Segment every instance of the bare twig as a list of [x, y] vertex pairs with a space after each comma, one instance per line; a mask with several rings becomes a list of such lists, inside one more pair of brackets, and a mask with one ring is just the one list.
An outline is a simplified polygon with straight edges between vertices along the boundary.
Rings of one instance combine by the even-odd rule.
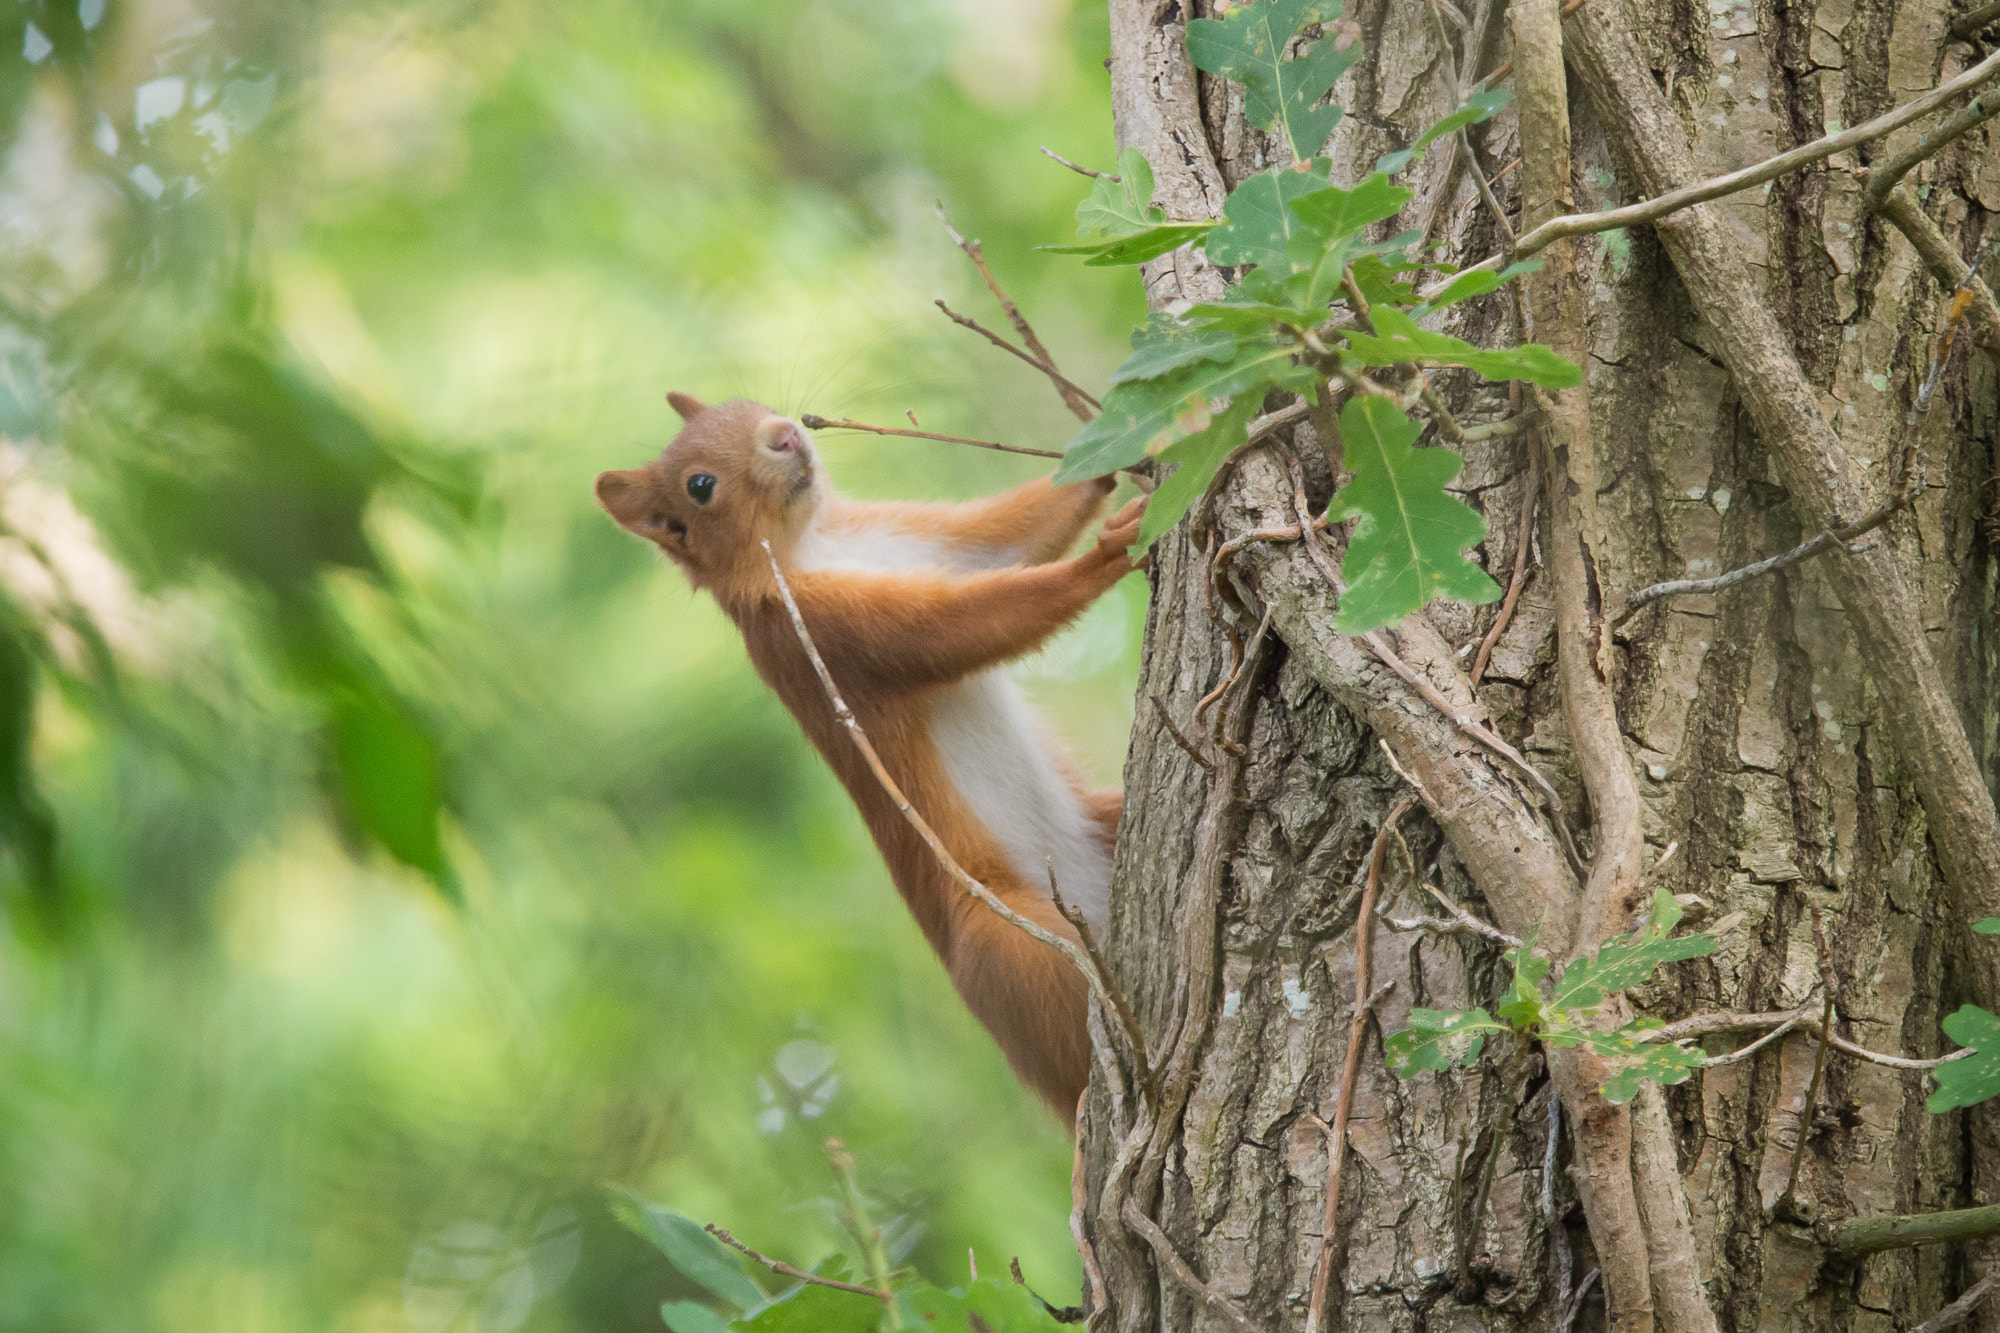
[[812, 1285], [822, 1286], [855, 1294], [872, 1297], [886, 1303], [893, 1301], [893, 1293], [871, 1287], [834, 1280], [811, 1273], [757, 1251], [733, 1237], [729, 1232], [710, 1223], [705, 1230], [726, 1245], [742, 1253], [777, 1274]]
[[1046, 146], [1042, 146], [1040, 150], [1044, 155], [1075, 172], [1088, 177], [1118, 182], [1122, 179], [1118, 174], [1099, 171], [1082, 166], [1058, 153]]
[[1989, 89], [1974, 98], [1934, 130], [1926, 134], [1882, 165], [1869, 172], [1865, 192], [1866, 201], [1871, 209], [1879, 209], [1883, 201], [1900, 180], [1918, 165], [1973, 129], [2000, 114], [2000, 90]]
[[1573, 1255], [1566, 1227], [1558, 1210], [1555, 1182], [1562, 1116], [1560, 1096], [1552, 1089], [1547, 1101], [1547, 1129], [1541, 1185], [1541, 1199], [1543, 1222], [1549, 1234], [1556, 1268], [1554, 1291], [1558, 1311], [1569, 1302], [1569, 1287], [1573, 1274]]
[[1165, 729], [1177, 745], [1204, 771], [1213, 773], [1214, 764], [1194, 746], [1174, 722], [1166, 705], [1157, 695], [1152, 695], [1151, 700]]
[[[1968, 288], [1962, 285], [1947, 308], [1945, 328], [1936, 342], [1927, 374], [1904, 420], [1902, 444], [1888, 498], [1870, 512], [1851, 523], [1830, 529], [1786, 552], [1712, 578], [1668, 581], [1634, 592], [1612, 624], [1615, 629], [1625, 624], [1646, 606], [1669, 597], [1717, 592], [1802, 562], [1837, 546], [1850, 554], [1865, 554], [1866, 547], [1853, 547], [1854, 539], [1880, 528], [1915, 500], [1921, 488], [1921, 474], [1918, 466], [1919, 428], [1931, 405], [1958, 330], [1969, 307]], [[1976, 281], [1976, 271], [1968, 266], [1966, 282]]]
[[[1109, 1308], [1109, 1296], [1101, 1267], [1087, 1233], [1086, 1214], [1088, 1195], [1088, 1182], [1084, 1149], [1085, 1137], [1080, 1125], [1076, 1131], [1072, 1175], [1072, 1210], [1070, 1216], [1070, 1228], [1073, 1242], [1081, 1260], [1088, 1284], [1089, 1307], [1085, 1314], [1086, 1320], [1095, 1313]], [[1020, 1281], [1017, 1259], [1014, 1268], [1016, 1280]], [[1082, 1115], [1082, 1102], [1088, 1096], [1079, 1099], [1079, 1120]]]
[[1403, 767], [1388, 744], [1386, 739], [1378, 738], [1378, 743], [1391, 769], [1409, 786], [1415, 791], [1428, 809], [1434, 809], [1434, 802], [1419, 779]]
[[1465, 442], [1475, 442], [1516, 435], [1533, 426], [1542, 416], [1539, 408], [1530, 408], [1499, 421], [1463, 428], [1463, 438]]
[[1055, 459], [1064, 457], [1060, 452], [1005, 444], [991, 441], [899, 428], [878, 426], [845, 419], [831, 419], [814, 414], [803, 414], [799, 421], [809, 429], [816, 430], [833, 429], [859, 431], [880, 435], [923, 439], [955, 443], [999, 451]]
[[1510, 744], [1466, 714], [1458, 712], [1437, 689], [1403, 662], [1378, 631], [1371, 631], [1358, 637], [1378, 658], [1461, 732], [1503, 759], [1538, 791], [1548, 806], [1550, 820], [1567, 861], [1580, 878], [1587, 876], [1588, 871], [1566, 825], [1564, 804], [1552, 785]]
[[1257, 1329], [1229, 1297], [1200, 1279], [1157, 1223], [1142, 1210], [1135, 1199], [1126, 1197], [1122, 1219], [1147, 1242], [1155, 1255], [1182, 1286], [1244, 1333], [1258, 1333]]
[[1355, 1009], [1350, 1022], [1347, 1047], [1335, 1095], [1332, 1125], [1327, 1133], [1328, 1170], [1320, 1246], [1305, 1327], [1307, 1333], [1318, 1333], [1330, 1274], [1338, 1223], [1337, 1217], [1345, 1142], [1364, 1038], [1371, 1013], [1371, 956], [1376, 902], [1390, 838], [1396, 824], [1414, 803], [1410, 796], [1401, 797], [1384, 818], [1374, 837], [1365, 887], [1356, 920], [1355, 965]]
[[1529, 559], [1539, 497], [1540, 450], [1532, 440], [1528, 448], [1528, 472], [1520, 524], [1517, 532], [1513, 571], [1503, 601], [1492, 625], [1478, 646], [1469, 678], [1475, 690], [1481, 682], [1495, 648], [1510, 623], [1529, 574]]
[[1557, 1325], [1557, 1333], [1570, 1333], [1581, 1311], [1584, 1299], [1592, 1285], [1597, 1282], [1601, 1275], [1601, 1269], [1593, 1268], [1578, 1285]]
[[[1597, 213], [1560, 215], [1532, 229], [1506, 254], [1493, 256], [1458, 272], [1494, 270], [1534, 254], [1557, 240], [1650, 222], [1703, 202], [1751, 188], [1863, 143], [1878, 139], [1928, 114], [2000, 73], [1999, 51], [1952, 80], [1871, 121], [1822, 138], [1750, 166], [1663, 194], [1655, 199]], [[1511, 61], [1482, 81], [1490, 87], [1511, 70]], [[1448, 283], [1441, 281], [1420, 295], [1427, 300]]]
[[[960, 865], [922, 815], [915, 809], [882, 762], [869, 737], [847, 705], [811, 637], [785, 576], [767, 542], [762, 543], [780, 594], [796, 634], [811, 663], [835, 715], [886, 794], [947, 873], [966, 892], [1011, 925], [1061, 953], [1077, 968], [1107, 1011], [1118, 1014], [1123, 1000], [1107, 975], [1099, 974], [1095, 960], [1084, 948], [1015, 911]], [[1135, 1048], [1131, 1054], [1145, 1068], [1143, 1048]]]
[[[1912, 1329], [1909, 1333], [1941, 1333], [1966, 1321], [1984, 1300], [2000, 1287], [2000, 1272], [1986, 1276], [1928, 1320]], [[1994, 16], [2000, 16], [2000, 3], [1989, 7]]]
[[1704, 1058], [1702, 1068], [1713, 1068], [1741, 1062], [1749, 1058], [1761, 1049], [1783, 1038], [1803, 1021], [1810, 1009], [1799, 1009], [1791, 1019], [1779, 1025], [1764, 1036], [1732, 1052], [1722, 1055]]
[[1137, 1076], [1147, 1097], [1151, 1099], [1156, 1092], [1153, 1072], [1147, 1052], [1146, 1043], [1136, 1016], [1121, 988], [1111, 983], [1112, 971], [1084, 914], [1063, 899], [1057, 881], [1052, 858], [1046, 866], [1052, 901], [1058, 912], [1076, 931], [1097, 975], [1105, 979], [1111, 1006], [1130, 1048]]
[[[941, 223], [956, 244], [972, 260], [989, 289], [1007, 315], [1031, 355], [1024, 354], [983, 329], [978, 329], [996, 343], [1013, 351], [1048, 376], [1074, 415], [1087, 424], [1101, 405], [1091, 396], [1061, 374], [1053, 357], [1015, 304], [999, 284], [984, 261], [980, 243], [963, 236], [952, 226], [940, 202], [935, 210]], [[953, 319], [970, 327], [979, 327], [953, 314]]]
[[1969, 40], [1977, 36], [1983, 29], [2000, 21], [2000, 2], [1986, 4], [1953, 21], [1950, 30], [1953, 36]]
[[997, 347], [1020, 359], [1049, 377], [1066, 402], [1073, 402], [1073, 410], [1082, 409], [1080, 420], [1089, 421], [1101, 405], [1098, 400], [1065, 377], [1055, 368], [969, 317], [953, 311], [942, 298], [933, 302], [954, 323], [978, 333]]

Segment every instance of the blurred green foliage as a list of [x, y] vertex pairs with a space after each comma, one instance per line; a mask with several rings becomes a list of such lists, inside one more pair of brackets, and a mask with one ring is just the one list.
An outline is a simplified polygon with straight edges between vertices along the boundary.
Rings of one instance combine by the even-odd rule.
[[[749, 670], [727, 622], [590, 504], [593, 473], [642, 461], [671, 437], [666, 388], [962, 432], [1057, 447], [1075, 428], [1044, 382], [936, 316], [930, 298], [984, 299], [930, 210], [942, 198], [1079, 381], [1101, 381], [1141, 312], [1137, 285], [1033, 252], [1065, 235], [1082, 184], [1035, 150], [1109, 164], [1104, 15], [1085, 0], [577, 0], [24, 0], [0, 8], [0, 250], [0, 1329], [36, 1330], [648, 1329], [699, 1289], [609, 1214], [602, 1186], [616, 1182], [806, 1266], [840, 1248], [819, 1142], [843, 1136], [910, 1260], [948, 1285], [974, 1246], [994, 1273], [1018, 1253], [1032, 1284], [1062, 1303], [1078, 1286], [1067, 1234], [1069, 1147], [950, 993], [840, 790]], [[1128, 724], [1141, 590], [1130, 586], [1020, 670], [1096, 779], [1115, 782]], [[1028, 461], [922, 443], [825, 436], [835, 479], [855, 494], [938, 498], [990, 491], [1034, 473]]]

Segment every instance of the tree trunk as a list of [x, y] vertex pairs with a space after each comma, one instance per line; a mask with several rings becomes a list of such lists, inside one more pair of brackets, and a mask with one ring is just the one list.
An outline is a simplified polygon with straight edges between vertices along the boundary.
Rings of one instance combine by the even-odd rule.
[[[1152, 1098], [1101, 1060], [1083, 1125], [1084, 1223], [1117, 1330], [1215, 1328], [1304, 1329], [1323, 1243], [1329, 1131], [1355, 1000], [1357, 910], [1380, 821], [1408, 787], [1378, 739], [1425, 785], [1400, 832], [1423, 879], [1514, 934], [1568, 929], [1533, 906], [1572, 878], [1554, 851], [1534, 848], [1519, 797], [1471, 752], [1455, 771], [1415, 766], [1406, 737], [1439, 720], [1326, 623], [1334, 594], [1305, 546], [1247, 546], [1214, 583], [1206, 546], [1291, 521], [1294, 463], [1316, 511], [1335, 485], [1339, 448], [1329, 413], [1316, 413], [1290, 437], [1249, 451], [1224, 476], [1199, 547], [1184, 524], [1158, 546], [1107, 949], [1140, 1018], [1159, 1075]], [[1836, 553], [1718, 593], [1659, 603], [1617, 630], [1608, 679], [1650, 865], [1677, 843], [1658, 875], [1703, 925], [1741, 914], [1713, 957], [1670, 966], [1626, 998], [1647, 1016], [1797, 1008], [1821, 984], [1812, 917], [1824, 912], [1840, 1032], [1861, 1046], [1918, 1058], [1943, 1052], [1940, 1017], [1977, 994], [1973, 951], [1992, 947], [1949, 898], [1906, 742], [1886, 720], [1909, 683], [1874, 671], [1828, 574]], [[1817, 1045], [1796, 1032], [1746, 1059], [1641, 1097], [1623, 1119], [1653, 1273], [1650, 1311], [1590, 1284], [1574, 1327], [1844, 1330], [1912, 1328], [1970, 1285], [1978, 1252], [1951, 1244], [1828, 1261], [1810, 1223], [1989, 1203], [1983, 1117], [1927, 1114], [1921, 1073], [1831, 1059], [1808, 1114]], [[1375, 923], [1372, 990], [1392, 984], [1364, 1032], [1321, 1329], [1554, 1329], [1607, 1240], [1571, 1122], [1539, 1055], [1496, 1048], [1475, 1068], [1395, 1078], [1379, 1044], [1413, 1008], [1491, 1007], [1506, 974], [1495, 945]], [[1605, 607], [1660, 579], [1719, 574], [1815, 535], [1669, 250], [1641, 227], [1576, 246], [1596, 495], [1595, 581]], [[1939, 325], [1940, 289], [1907, 241], [1865, 207], [1862, 172], [1920, 135], [1923, 125], [1709, 206], [1782, 324], [1861, 494], [1880, 502]], [[1730, 170], [1889, 110], [1979, 58], [1949, 39], [1945, 0], [1747, 4], [1586, 0], [1612, 29], [1629, 19], [1702, 175]], [[1926, 486], [1914, 506], [1871, 535], [1900, 570], [1990, 790], [2000, 745], [1994, 361], [1960, 338], [1920, 437]], [[1559, 687], [1560, 552], [1549, 551], [1552, 492], [1531, 496], [1530, 438], [1468, 443], [1456, 490], [1488, 519], [1484, 564], [1504, 588], [1515, 565], [1524, 506], [1536, 506], [1525, 590], [1473, 701], [1555, 786], [1588, 856], [1594, 811]], [[1241, 90], [1187, 63], [1185, 0], [1110, 0], [1118, 143], [1146, 153], [1171, 217], [1214, 217], [1231, 185], [1287, 156], [1280, 141], [1245, 124]], [[1330, 143], [1334, 181], [1355, 180], [1460, 102], [1463, 86], [1518, 54], [1497, 11], [1478, 50], [1425, 6], [1361, 0], [1348, 16], [1367, 52], [1334, 92], [1348, 112]], [[1439, 147], [1409, 174], [1418, 197], [1382, 234], [1427, 226], [1442, 258], [1469, 263], [1504, 247], [1468, 173], [1514, 163], [1524, 136], [1513, 108], [1470, 133], [1475, 162]], [[1910, 182], [1960, 255], [1975, 256], [2000, 215], [2000, 133], [1989, 122], [1923, 166]], [[1571, 49], [1569, 189], [1582, 210], [1648, 198], [1605, 113]], [[1437, 603], [1397, 634], [1402, 656], [1444, 688], [1449, 653], [1465, 667], [1497, 611]], [[1153, 306], [1217, 295], [1224, 276], [1182, 251], [1145, 268]], [[1510, 416], [1506, 390], [1447, 373], [1438, 383], [1462, 425]], [[1380, 890], [1390, 916], [1439, 915], [1392, 839]], [[1491, 345], [1510, 336], [1505, 294], [1457, 306], [1447, 331]], [[1509, 208], [1547, 215], [1517, 193], [1548, 151], [1529, 134], [1533, 162], [1495, 187]], [[1773, 1216], [1806, 1125], [1791, 1216]], [[1210, 759], [1206, 768], [1158, 723], [1160, 708]], [[1204, 709], [1238, 656], [1249, 648], [1236, 687]], [[1673, 1273], [1677, 1243], [1699, 1276]]]

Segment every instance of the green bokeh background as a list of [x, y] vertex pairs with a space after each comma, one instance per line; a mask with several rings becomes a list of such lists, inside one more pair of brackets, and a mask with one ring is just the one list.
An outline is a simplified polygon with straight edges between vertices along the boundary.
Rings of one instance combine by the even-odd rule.
[[[0, 435], [0, 1329], [363, 1332], [458, 1329], [648, 1329], [688, 1285], [608, 1215], [602, 1187], [616, 1182], [804, 1264], [839, 1246], [820, 1142], [839, 1134], [921, 1269], [943, 1281], [1017, 1254], [1034, 1286], [1072, 1300], [1067, 1136], [1015, 1083], [910, 923], [844, 795], [752, 674], [726, 621], [589, 502], [595, 471], [642, 462], [672, 435], [667, 388], [820, 412], [1059, 448], [1076, 426], [1044, 381], [938, 316], [935, 296], [996, 323], [1000, 316], [931, 212], [942, 199], [1079, 382], [1101, 383], [1143, 309], [1135, 281], [1033, 251], [1066, 240], [1083, 184], [1036, 149], [1110, 165], [1105, 16], [1090, 0], [23, 0], [0, 8]], [[1095, 780], [1115, 782], [1128, 728], [1144, 587], [1132, 580], [1019, 672]], [[820, 440], [838, 484], [858, 496], [936, 498], [986, 493], [1036, 474], [1031, 459], [831, 433]], [[436, 1257], [455, 1246], [519, 1275], [505, 1297], [456, 1306]]]

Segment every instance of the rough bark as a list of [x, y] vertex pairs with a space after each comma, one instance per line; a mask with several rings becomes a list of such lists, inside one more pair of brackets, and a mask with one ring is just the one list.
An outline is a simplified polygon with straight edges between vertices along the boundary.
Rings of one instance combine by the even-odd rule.
[[[1484, 635], [1494, 611], [1438, 606], [1391, 637], [1399, 654], [1456, 704], [1493, 721], [1558, 787], [1599, 868], [1584, 884], [1505, 771], [1356, 642], [1331, 633], [1334, 593], [1304, 546], [1250, 546], [1216, 598], [1185, 526], [1158, 547], [1108, 949], [1156, 1053], [1192, 1022], [1186, 1101], [1158, 1132], [1158, 1186], [1143, 1208], [1189, 1273], [1264, 1329], [1302, 1328], [1320, 1243], [1332, 1101], [1354, 1005], [1353, 920], [1376, 827], [1404, 787], [1377, 740], [1427, 789], [1402, 829], [1422, 875], [1510, 932], [1568, 936], [1549, 906], [1599, 904], [1572, 939], [1581, 948], [1622, 926], [1635, 866], [1680, 843], [1660, 882], [1739, 922], [1715, 957], [1677, 966], [1627, 997], [1639, 1013], [1794, 1008], [1818, 983], [1809, 912], [1829, 911], [1840, 1030], [1861, 1044], [1916, 1056], [1941, 1053], [1939, 1022], [1990, 970], [1940, 869], [1941, 849], [1970, 899], [1984, 814], [1940, 798], [1923, 761], [1945, 714], [1969, 737], [1954, 764], [1991, 792], [2000, 745], [2000, 652], [1995, 649], [1995, 365], [1961, 343], [1922, 435], [1927, 487], [1864, 560], [1828, 556], [1728, 590], [1652, 608], [1600, 642], [1560, 640], [1580, 593], [1607, 601], [1662, 578], [1713, 574], [1782, 549], [1878, 500], [1929, 351], [1939, 286], [1903, 234], [1866, 209], [1864, 171], [1921, 132], [1916, 126], [1882, 144], [1708, 207], [1727, 261], [1748, 278], [1803, 386], [1812, 431], [1839, 444], [1841, 467], [1809, 486], [1776, 434], [1768, 381], [1732, 377], [1732, 337], [1652, 227], [1550, 256], [1566, 287], [1535, 306], [1538, 330], [1578, 324], [1590, 385], [1554, 438], [1530, 581], [1475, 701], [1451, 655]], [[1599, 1263], [1578, 1197], [1568, 1123], [1553, 1162], [1556, 1218], [1541, 1208], [1550, 1101], [1539, 1062], [1511, 1087], [1498, 1067], [1396, 1080], [1378, 1048], [1411, 1008], [1489, 1004], [1500, 980], [1496, 950], [1480, 940], [1377, 929], [1374, 982], [1395, 984], [1378, 1009], [1352, 1108], [1327, 1329], [1554, 1329], [1558, 1243], [1574, 1250], [1573, 1283]], [[1802, 1032], [1634, 1105], [1628, 1139], [1644, 1231], [1691, 1242], [1694, 1272], [1651, 1265], [1659, 1328], [1699, 1327], [1691, 1292], [1723, 1329], [1892, 1329], [1921, 1323], [1969, 1285], [1967, 1254], [1949, 1245], [1830, 1262], [1808, 1230], [1769, 1217], [1790, 1168], [1815, 1048]], [[1829, 0], [1751, 5], [1589, 0], [1591, 20], [1636, 33], [1647, 78], [1696, 175], [1728, 170], [1884, 111], [1963, 67], [1943, 0]], [[1835, 1059], [1820, 1086], [1797, 1188], [1823, 1221], [1982, 1204], [1962, 1118], [1926, 1114], [1920, 1075]], [[1171, 216], [1212, 217], [1231, 184], [1283, 157], [1281, 145], [1242, 122], [1240, 91], [1191, 69], [1181, 44], [1188, 4], [1110, 0], [1118, 141], [1146, 152]], [[1330, 144], [1337, 180], [1355, 178], [1454, 104], [1460, 60], [1424, 7], [1363, 0], [1352, 8], [1368, 53], [1335, 91], [1348, 113]], [[1161, 1268], [1155, 1245], [1101, 1212], [1103, 1178], [1141, 1109], [1134, 1091], [1095, 1081], [1082, 1132], [1090, 1233], [1121, 1329], [1222, 1329], [1230, 1317]], [[1664, 188], [1619, 154], [1587, 66], [1566, 88], [1574, 167], [1564, 175], [1516, 170], [1498, 188], [1519, 226], [1568, 207], [1630, 203]], [[1331, 492], [1339, 449], [1326, 415], [1239, 462], [1211, 515], [1220, 537], [1292, 520], [1290, 459], [1303, 466], [1315, 507]], [[1907, 178], [1927, 217], [1969, 258], [2000, 215], [2000, 134], [1989, 121]], [[1268, 610], [1271, 629], [1244, 701], [1241, 779], [1226, 793], [1153, 720], [1153, 697], [1197, 740], [1213, 719], [1193, 712], [1234, 662], [1223, 621], [1247, 639]], [[1469, 443], [1458, 489], [1490, 522], [1485, 564], [1506, 583], [1528, 484], [1524, 440]], [[1461, 261], [1501, 248], [1469, 175], [1434, 152], [1403, 227], [1441, 197], [1434, 237]], [[1930, 649], [1945, 707], [1880, 655], [1882, 624], [1901, 616]], [[1153, 305], [1215, 294], [1222, 275], [1183, 253], [1146, 267]], [[1504, 392], [1453, 373], [1438, 382], [1467, 426], [1508, 415]], [[1472, 133], [1473, 161], [1491, 175], [1524, 150], [1512, 112]], [[1507, 306], [1492, 297], [1464, 307], [1449, 331], [1490, 343], [1509, 336]], [[1424, 910], [1398, 851], [1382, 888], [1391, 916]], [[1581, 665], [1600, 682], [1582, 720], [1562, 683]], [[1493, 21], [1478, 72], [1513, 56], [1509, 25]], [[1214, 976], [1206, 1013], [1185, 1014], [1190, 972]], [[1523, 1097], [1495, 1158], [1486, 1160], [1502, 1098]], [[1877, 574], [1909, 590], [1899, 606], [1864, 597]], [[1577, 1328], [1604, 1327], [1603, 1286], [1593, 1284]], [[1193, 834], [1216, 811], [1212, 861]]]

